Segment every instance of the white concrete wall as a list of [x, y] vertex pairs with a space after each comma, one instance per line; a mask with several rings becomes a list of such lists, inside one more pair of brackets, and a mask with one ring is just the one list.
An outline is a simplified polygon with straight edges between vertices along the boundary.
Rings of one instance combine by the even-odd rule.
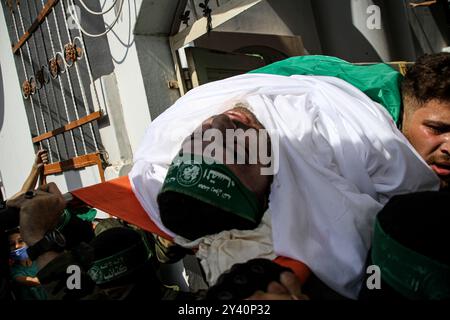
[[[141, 0], [125, 0], [119, 21], [114, 27], [113, 31], [107, 34], [114, 65], [114, 70], [116, 77], [120, 100], [122, 106], [125, 125], [125, 130], [127, 131], [132, 152], [134, 153], [139, 145], [150, 122], [151, 118], [140, 67], [135, 44], [133, 31], [138, 13], [143, 1]], [[115, 10], [111, 10], [104, 18], [106, 23], [109, 24], [113, 22], [116, 16]]]
[[313, 54], [320, 54], [322, 50], [311, 5], [311, 0], [265, 0], [217, 28], [217, 31], [240, 32], [244, 32], [264, 34], [287, 35], [296, 35], [301, 36], [306, 49]]
[[[19, 81], [11, 49], [11, 41], [6, 30], [6, 24], [2, 10], [0, 13], [0, 117], [0, 169], [7, 198], [12, 195], [20, 189], [23, 182], [26, 178], [31, 167], [34, 152], [32, 144], [30, 131], [20, 88]], [[1, 6], [5, 5], [2, 1]]]

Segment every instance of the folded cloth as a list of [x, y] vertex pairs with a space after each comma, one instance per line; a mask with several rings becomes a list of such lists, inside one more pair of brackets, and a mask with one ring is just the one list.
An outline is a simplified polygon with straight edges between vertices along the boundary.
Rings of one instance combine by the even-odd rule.
[[214, 235], [209, 235], [198, 239], [194, 241], [189, 241], [177, 235], [173, 240], [182, 247], [192, 249], [198, 248], [196, 255], [199, 260], [205, 274], [205, 278], [209, 285], [214, 285], [221, 274], [228, 270], [236, 263], [242, 263], [255, 258], [263, 258], [271, 260], [276, 258], [273, 248], [271, 229], [271, 217], [269, 212], [266, 212], [259, 226], [253, 230], [235, 230], [224, 231]]

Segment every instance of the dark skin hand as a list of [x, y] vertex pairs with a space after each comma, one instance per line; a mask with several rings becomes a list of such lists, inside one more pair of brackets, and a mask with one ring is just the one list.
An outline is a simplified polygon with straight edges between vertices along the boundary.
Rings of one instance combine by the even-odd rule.
[[[7, 206], [20, 209], [20, 231], [23, 239], [29, 246], [33, 245], [44, 237], [47, 231], [52, 230], [56, 226], [63, 211], [66, 206], [66, 202], [57, 186], [53, 183], [49, 183], [38, 188], [35, 192], [35, 196], [28, 200], [23, 192], [13, 199], [7, 201]], [[37, 258], [37, 260], [39, 270], [61, 253], [47, 252]]]
[[44, 169], [44, 165], [48, 163], [48, 153], [46, 150], [42, 149], [36, 153], [34, 162], [29, 175], [23, 185], [21, 189], [18, 193], [11, 197], [11, 200], [17, 197], [21, 194], [29, 190], [34, 190], [37, 182]]
[[301, 285], [297, 277], [293, 273], [289, 272], [283, 272], [280, 276], [280, 282], [272, 282], [269, 284], [266, 292], [258, 291], [245, 300], [309, 300], [309, 298], [301, 292]]

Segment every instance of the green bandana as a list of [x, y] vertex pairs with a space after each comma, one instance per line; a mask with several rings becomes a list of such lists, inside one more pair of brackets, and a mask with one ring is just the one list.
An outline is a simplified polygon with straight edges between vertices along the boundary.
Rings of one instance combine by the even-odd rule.
[[169, 169], [162, 188], [161, 193], [169, 191], [181, 193], [192, 197], [256, 223], [259, 223], [261, 218], [264, 213], [262, 207], [258, 204], [258, 200], [255, 194], [242, 184], [238, 177], [225, 166], [214, 162], [214, 160], [195, 155], [185, 154], [183, 157], [177, 156], [173, 161]]
[[450, 267], [440, 263], [416, 252], [404, 246], [386, 234], [377, 219], [375, 226], [372, 253], [372, 260], [374, 264], [380, 267], [382, 279], [395, 290], [410, 299], [416, 300], [421, 299], [441, 300], [450, 298]]
[[142, 253], [142, 244], [138, 243], [129, 248], [126, 249], [113, 255], [94, 262], [91, 268], [87, 272], [94, 282], [99, 285], [122, 278], [132, 273], [146, 262], [147, 258]]

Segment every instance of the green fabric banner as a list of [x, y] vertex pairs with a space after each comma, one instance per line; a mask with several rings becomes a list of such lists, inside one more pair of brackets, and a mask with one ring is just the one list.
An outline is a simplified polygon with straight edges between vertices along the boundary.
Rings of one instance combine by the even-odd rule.
[[384, 106], [398, 125], [402, 104], [400, 86], [403, 76], [398, 72], [388, 65], [383, 63], [365, 66], [359, 65], [355, 65], [341, 59], [327, 56], [314, 55], [312, 56], [301, 56], [289, 58], [252, 71], [249, 73], [261, 73], [290, 76], [293, 75], [306, 75], [331, 76], [339, 78], [353, 85], [362, 91], [373, 100]]

